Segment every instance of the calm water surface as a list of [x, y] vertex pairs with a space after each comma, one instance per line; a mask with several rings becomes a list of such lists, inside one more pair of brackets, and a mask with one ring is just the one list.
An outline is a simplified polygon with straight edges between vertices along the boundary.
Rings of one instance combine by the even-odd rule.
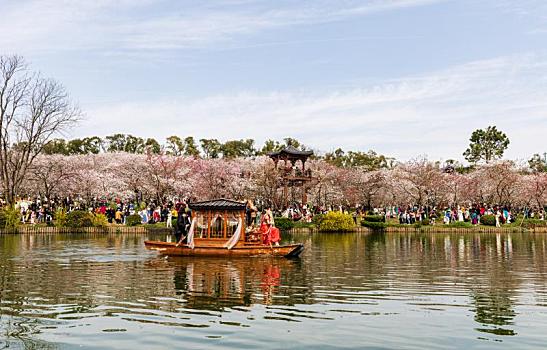
[[545, 236], [524, 234], [498, 235], [473, 234], [463, 235], [433, 234], [317, 234], [285, 236], [285, 241], [303, 242], [307, 249], [300, 260], [248, 258], [231, 259], [164, 258], [144, 249], [142, 235], [74, 236], [42, 235], [0, 236], [0, 348], [49, 349], [133, 349], [200, 348], [277, 349], [365, 348], [374, 349], [545, 349], [547, 344], [547, 240]]

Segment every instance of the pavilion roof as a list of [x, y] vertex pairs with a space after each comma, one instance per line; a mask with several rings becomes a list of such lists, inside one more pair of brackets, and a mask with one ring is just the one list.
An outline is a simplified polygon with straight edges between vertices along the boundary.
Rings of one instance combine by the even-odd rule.
[[216, 199], [204, 201], [189, 203], [189, 208], [193, 210], [245, 210], [247, 203], [223, 198], [219, 198], [221, 199]]
[[267, 155], [270, 157], [277, 157], [281, 156], [286, 155], [290, 157], [302, 158], [306, 158], [312, 155], [313, 155], [313, 151], [309, 150], [310, 151], [305, 151], [299, 150], [292, 146], [288, 146], [283, 149], [279, 151], [275, 152], [272, 152]]

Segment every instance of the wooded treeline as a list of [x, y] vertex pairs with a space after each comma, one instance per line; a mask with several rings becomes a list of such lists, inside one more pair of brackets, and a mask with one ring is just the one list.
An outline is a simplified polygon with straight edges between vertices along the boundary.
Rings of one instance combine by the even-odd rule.
[[[255, 140], [249, 139], [229, 140], [221, 143], [218, 139], [201, 139], [197, 141], [193, 136], [181, 137], [175, 135], [168, 137], [162, 144], [153, 138], [145, 138], [120, 133], [107, 136], [103, 138], [96, 136], [67, 140], [59, 138], [54, 139], [45, 145], [43, 153], [47, 155], [59, 154], [64, 155], [86, 155], [91, 154], [125, 152], [132, 154], [163, 154], [179, 156], [199, 157], [205, 159], [213, 159], [222, 158], [226, 159], [245, 158], [264, 156], [271, 152], [278, 151], [288, 146], [303, 150], [310, 149], [296, 139], [290, 137], [284, 138], [282, 141], [267, 139], [262, 146], [257, 146]], [[375, 170], [392, 167], [395, 163], [395, 159], [375, 152], [371, 150], [367, 152], [357, 151], [350, 151], [346, 152], [339, 148], [334, 151], [321, 155], [315, 155], [314, 159], [323, 159], [329, 163], [341, 167], [364, 167], [370, 170]]]

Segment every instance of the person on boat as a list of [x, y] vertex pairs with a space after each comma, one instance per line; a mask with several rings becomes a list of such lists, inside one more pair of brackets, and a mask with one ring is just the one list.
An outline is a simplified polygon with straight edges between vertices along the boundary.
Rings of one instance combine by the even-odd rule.
[[272, 246], [270, 245], [274, 244], [279, 247], [280, 235], [280, 230], [277, 228], [275, 226], [274, 218], [270, 207], [268, 207], [262, 216], [260, 231], [263, 236], [263, 244]]
[[175, 231], [176, 243], [184, 243], [188, 233], [191, 223], [189, 215], [189, 211], [188, 211], [185, 203], [182, 203], [179, 207], [176, 224]]
[[247, 200], [247, 204], [245, 212], [246, 216], [246, 226], [249, 227], [254, 225], [255, 223], [256, 218], [258, 209], [257, 209], [252, 200], [248, 199], [250, 200]]

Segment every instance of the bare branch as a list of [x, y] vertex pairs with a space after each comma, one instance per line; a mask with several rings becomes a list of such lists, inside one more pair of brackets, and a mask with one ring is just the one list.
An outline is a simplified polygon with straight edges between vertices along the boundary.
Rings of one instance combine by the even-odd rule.
[[30, 72], [23, 58], [19, 56], [0, 56], [0, 179], [3, 189], [3, 193], [7, 202], [13, 204], [25, 177], [32, 163], [42, 150], [44, 146], [55, 134], [63, 132], [79, 121], [81, 114], [80, 110], [71, 101], [64, 87], [59, 83], [51, 79], [42, 78], [39, 74]]

